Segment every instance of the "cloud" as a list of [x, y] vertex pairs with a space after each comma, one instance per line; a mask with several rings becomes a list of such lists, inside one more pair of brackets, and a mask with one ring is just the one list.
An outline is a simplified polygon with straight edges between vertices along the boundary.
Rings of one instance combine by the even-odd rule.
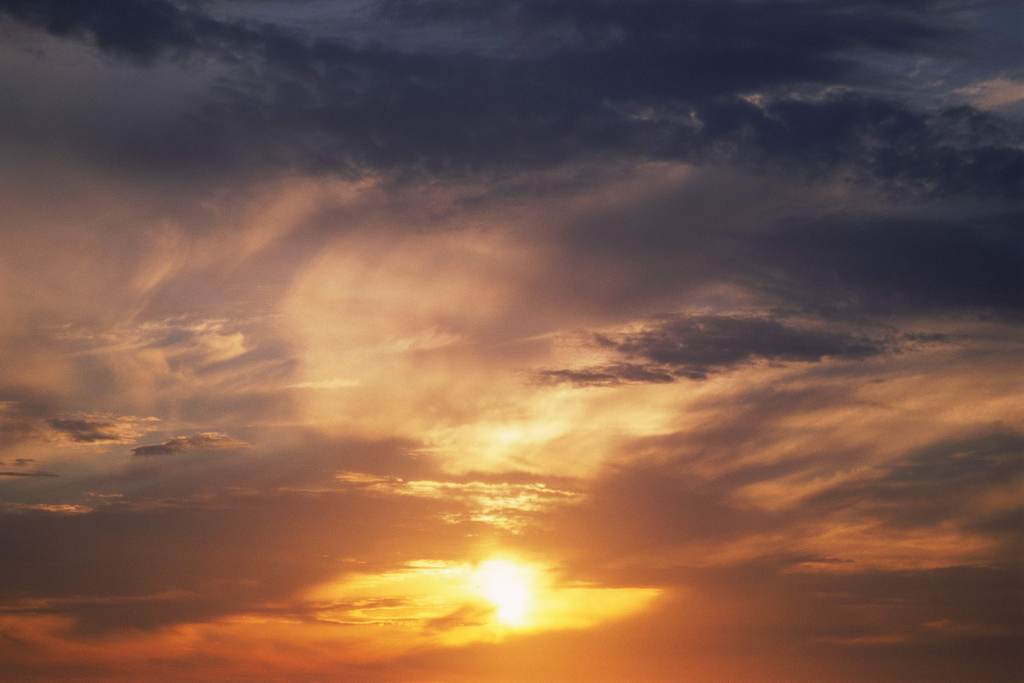
[[110, 441], [118, 441], [122, 439], [122, 435], [113, 430], [114, 424], [107, 422], [102, 422], [79, 419], [70, 419], [52, 418], [47, 422], [52, 429], [68, 436], [73, 442], [88, 443]]
[[[162, 136], [150, 127], [123, 126], [114, 141], [107, 132], [70, 135], [67, 142], [98, 158], [124, 158], [123, 150], [150, 168], [180, 166], [198, 173], [243, 173], [242, 169], [299, 168], [313, 172], [459, 176], [492, 175], [602, 159], [661, 160], [745, 165], [760, 170], [782, 167], [808, 178], [853, 176], [903, 192], [1019, 197], [1024, 159], [1016, 126], [968, 107], [929, 113], [901, 100], [856, 91], [865, 66], [854, 57], [858, 50], [910, 56], [942, 54], [944, 42], [964, 29], [945, 15], [896, 10], [877, 2], [861, 2], [838, 10], [833, 3], [688, 2], [646, 1], [624, 8], [606, 4], [511, 2], [484, 9], [475, 3], [378, 3], [368, 11], [422, 35], [478, 32], [505, 50], [444, 49], [431, 40], [373, 39], [357, 45], [254, 21], [245, 22], [206, 13], [201, 5], [179, 5], [159, 0], [91, 6], [54, 0], [40, 4], [11, 0], [0, 6], [8, 15], [59, 36], [84, 36], [109, 53], [152, 64], [164, 54], [187, 54], [215, 59], [227, 72], [218, 81], [189, 95], [188, 116], [164, 118]], [[966, 127], [973, 133], [967, 139], [955, 132]]]
[[[389, 543], [402, 539], [422, 545], [424, 529], [409, 528], [408, 533], [397, 535], [393, 525], [420, 515], [432, 519], [443, 503], [408, 502], [399, 508], [382, 500], [375, 501], [357, 493], [313, 496], [295, 493], [220, 499], [220, 510], [176, 506], [137, 510], [123, 506], [81, 514], [53, 514], [48, 510], [25, 508], [4, 516], [0, 536], [19, 560], [0, 571], [4, 581], [3, 598], [16, 600], [25, 590], [57, 599], [59, 612], [76, 616], [85, 630], [121, 629], [127, 624], [137, 628], [153, 628], [183, 621], [204, 620], [246, 609], [271, 599], [283, 598], [318, 581], [325, 581], [345, 571], [340, 559], [374, 542], [377, 533], [391, 533]], [[24, 569], [37, 564], [43, 551], [41, 537], [40, 533], [63, 546], [58, 556], [63, 562], [76, 561], [92, 564], [104, 556], [119, 567], [107, 572], [82, 571], [72, 578], [45, 570], [32, 575]], [[144, 596], [177, 589], [191, 594], [178, 600], [142, 600], [129, 604], [59, 604], [60, 599], [78, 596]], [[357, 516], [367, 521], [339, 535], [321, 522], [325, 516]], [[247, 531], [255, 521], [262, 529], [263, 543], [252, 544]], [[81, 553], [86, 543], [103, 553]], [[186, 542], [175, 542], [180, 533], [192, 537]], [[154, 561], [142, 558], [152, 552]], [[307, 531], [295, 533], [300, 525]]]
[[842, 323], [870, 331], [872, 324], [914, 317], [976, 316], [1015, 319], [1024, 311], [1024, 253], [1020, 236], [1020, 208], [997, 203], [985, 206], [949, 199], [930, 205], [885, 198], [856, 186], [821, 187], [791, 178], [785, 182], [756, 175], [701, 171], [671, 180], [669, 170], [653, 168], [636, 175], [649, 180], [646, 191], [631, 190], [625, 182], [600, 187], [609, 198], [594, 208], [568, 215], [552, 239], [560, 265], [542, 285], [558, 289], [558, 297], [603, 313], [616, 312], [621, 320], [635, 319], [685, 305], [710, 306], [713, 312], [752, 305], [787, 318], [796, 313], [819, 320], [822, 327]]
[[[497, 498], [512, 506], [534, 506], [564, 495], [558, 488], [521, 484], [513, 477], [508, 486], [483, 480], [449, 484], [428, 459], [409, 454], [409, 444], [339, 441], [308, 434], [308, 441], [293, 442], [285, 452], [253, 453], [261, 464], [255, 468], [251, 459], [200, 459], [171, 469], [154, 464], [155, 458], [133, 458], [119, 469], [97, 478], [77, 479], [85, 491], [94, 483], [121, 494], [104, 500], [92, 494], [76, 500], [19, 503], [0, 512], [0, 541], [16, 560], [0, 567], [0, 604], [23, 613], [71, 616], [79, 632], [112, 633], [129, 626], [148, 631], [186, 622], [201, 622], [265, 607], [269, 602], [289, 606], [311, 587], [354, 571], [401, 565], [412, 557], [464, 558], [471, 536], [463, 531], [488, 527], [470, 518], [476, 513], [470, 504], [493, 488]], [[241, 442], [213, 432], [172, 439], [171, 453], [191, 449], [240, 447]], [[382, 490], [334, 478], [337, 473], [363, 471], [365, 477], [386, 484]], [[80, 570], [70, 575], [57, 568], [76, 561]], [[262, 528], [259, 541], [252, 542], [252, 523]], [[22, 604], [25, 595], [40, 596], [44, 600]], [[451, 529], [454, 533], [438, 535], [438, 528]], [[344, 520], [341, 531], [331, 520]], [[28, 568], [46, 564], [38, 573]]]
[[[36, 402], [28, 402], [17, 400], [0, 400], [0, 444], [0, 448], [8, 448], [24, 441], [38, 437], [40, 428], [38, 423], [40, 414], [46, 411], [46, 407]], [[13, 392], [5, 392], [5, 398], [13, 396]]]
[[522, 530], [553, 507], [572, 504], [579, 499], [579, 492], [550, 485], [538, 477], [520, 482], [511, 472], [493, 475], [487, 480], [478, 480], [468, 476], [446, 479], [410, 479], [376, 476], [358, 472], [342, 472], [335, 477], [343, 486], [352, 487], [387, 495], [445, 499], [462, 503], [466, 508], [465, 513], [449, 515], [446, 520], [449, 524], [469, 521], [486, 524], [515, 533]]
[[893, 345], [888, 339], [836, 332], [799, 325], [765, 316], [705, 315], [686, 315], [664, 318], [638, 331], [617, 335], [595, 334], [594, 345], [641, 363], [617, 363], [574, 370], [544, 370], [539, 373], [541, 380], [552, 383], [569, 383], [581, 386], [605, 386], [623, 383], [665, 383], [680, 378], [700, 380], [715, 372], [719, 372], [759, 361], [776, 362], [819, 362], [826, 358], [863, 359], [890, 351]]
[[959, 88], [953, 92], [962, 96], [976, 106], [982, 109], [992, 109], [1015, 104], [1024, 100], [1024, 81], [1004, 78], [995, 78]]
[[[1012, 7], [969, 0], [798, 0], [374, 0], [368, 3], [0, 0], [1, 172], [6, 221], [0, 231], [0, 290], [20, 293], [0, 300], [0, 656], [9, 679], [455, 680], [866, 680], [890, 683], [960, 678], [996, 683], [1016, 673], [1024, 490], [1019, 372], [1024, 314], [1024, 130], [1014, 98], [1019, 79]], [[573, 632], [509, 633], [459, 648], [376, 646], [416, 605], [366, 583], [416, 565], [416, 582], [494, 552], [549, 564], [568, 590], [637, 589], [662, 596], [628, 620]], [[479, 617], [424, 589], [438, 635]], [[349, 586], [343, 601], [309, 602], [313, 588]]]
[[753, 249], [762, 266], [755, 267], [751, 280], [777, 289], [790, 303], [803, 301], [815, 309], [842, 315], [843, 310], [879, 313], [915, 311], [923, 314], [956, 311], [1017, 317], [1024, 309], [1024, 297], [1018, 288], [1024, 281], [1020, 264], [1024, 264], [1024, 248], [1020, 239], [1020, 213], [1012, 211], [985, 216], [965, 215], [958, 219], [924, 216], [911, 218], [878, 215], [821, 217], [795, 221], [754, 242]]
[[[59, 411], [56, 404], [34, 400], [30, 392], [17, 391], [10, 394], [21, 399], [0, 402], [0, 434], [6, 436], [4, 446], [13, 447], [19, 444], [46, 443], [54, 444], [95, 445], [99, 446], [130, 442], [141, 436], [159, 420], [155, 418], [140, 418], [129, 415], [117, 415], [110, 413], [76, 413]], [[28, 462], [34, 462], [34, 458], [18, 458], [14, 461], [19, 465]]]
[[[1002, 402], [1004, 388], [971, 388], [979, 374], [996, 379], [1016, 355], [1013, 351], [996, 362], [951, 361], [955, 352], [946, 350], [927, 360], [904, 354], [888, 357], [889, 371], [859, 363], [843, 367], [813, 366], [774, 375], [768, 383], [736, 379], [696, 400], [679, 399], [678, 430], [621, 441], [598, 474], [582, 487], [579, 505], [553, 510], [546, 527], [533, 529], [536, 544], [572, 548], [571, 538], [587, 538], [589, 543], [569, 551], [578, 570], [624, 562], [637, 568], [666, 565], [728, 567], [784, 554], [798, 571], [847, 572], [922, 570], [963, 565], [1008, 567], [1019, 566], [1021, 541], [1022, 434], [1006, 424], [1016, 424], [1015, 411]], [[989, 419], [958, 420], [946, 401], [969, 394], [973, 405], [988, 406]], [[932, 367], [958, 367], [967, 362], [972, 366], [934, 378]]]
[[0, 471], [0, 477], [57, 477], [58, 475], [53, 473], [42, 471]]
[[[900, 455], [891, 465], [872, 471], [865, 481], [839, 480], [825, 492], [781, 511], [755, 507], [736, 493], [753, 482], [789, 479], [794, 473], [814, 469], [816, 457], [776, 464], [744, 465], [724, 474], [708, 476], [691, 453], [615, 466], [594, 481], [583, 504], [557, 512], [536, 542], [570, 548], [570, 538], [586, 538], [588, 543], [572, 547], [567, 573], [576, 580], [656, 586], [675, 593], [678, 600], [672, 611], [689, 616], [681, 623], [648, 614], [645, 629], [666, 625], [665, 642], [654, 646], [658, 652], [670, 642], [668, 623], [677, 623], [674, 637], [686, 642], [702, 633], [712, 639], [776, 638], [814, 650], [824, 643], [868, 650], [881, 645], [899, 650], [908, 667], [920, 672], [922, 664], [906, 662], [910, 651], [928, 646], [970, 648], [984, 642], [1001, 653], [996, 662], [1008, 663], [1003, 647], [1021, 635], [1021, 622], [1012, 609], [1001, 602], [1020, 590], [1020, 529], [1006, 526], [998, 533], [976, 525], [980, 520], [1021, 508], [1020, 500], [1009, 501], [1020, 485], [1019, 434], [994, 433], [956, 441], [939, 440], [925, 448]], [[948, 617], [956, 626], [943, 633], [927, 623]], [[967, 470], [967, 485], [961, 495], [953, 482]], [[822, 653], [823, 661], [835, 663], [836, 652]], [[768, 624], [751, 614], [775, 614]], [[998, 498], [1006, 507], [998, 510], [989, 507]], [[977, 639], [966, 638], [957, 629], [970, 630]], [[708, 608], [715, 616], [693, 618]], [[926, 461], [927, 472], [917, 470]]]
[[85, 38], [94, 42], [99, 49], [143, 62], [150, 62], [168, 51], [187, 52], [218, 49], [243, 42], [248, 34], [239, 27], [235, 29], [195, 9], [164, 0], [149, 0], [139, 3], [118, 0], [101, 7], [71, 0], [46, 0], [40, 3], [23, 0], [5, 0], [0, 6], [0, 10], [17, 19], [37, 26], [56, 36]]
[[863, 358], [882, 353], [888, 348], [885, 342], [826, 330], [802, 328], [779, 320], [765, 317], [715, 316], [708, 315], [671, 318], [652, 327], [614, 339], [603, 335], [597, 338], [598, 343], [628, 356], [638, 357], [690, 372], [704, 372], [711, 368], [727, 367], [753, 360], [816, 362], [828, 357]]
[[[537, 372], [537, 377], [542, 383], [559, 384], [564, 383], [579, 386], [613, 386], [625, 383], [668, 383], [676, 381], [677, 377], [660, 366], [625, 363], [614, 363], [601, 366], [594, 366], [577, 369], [547, 369]], [[695, 376], [694, 379], [703, 378]]]
[[131, 449], [134, 456], [168, 455], [184, 451], [201, 451], [234, 450], [246, 448], [250, 445], [245, 442], [235, 439], [225, 434], [217, 432], [203, 432], [198, 434], [177, 436], [158, 444], [141, 446]]
[[1003, 550], [1003, 559], [1011, 561], [1024, 544], [1024, 537], [1016, 523], [1024, 512], [1024, 505], [1013, 501], [1014, 492], [1024, 485], [1024, 434], [1007, 431], [963, 438], [942, 440], [908, 454], [876, 475], [860, 478], [831, 487], [808, 499], [805, 504], [811, 510], [855, 509], [856, 513], [896, 530], [956, 526], [968, 533], [976, 533], [998, 540]]
[[19, 503], [4, 503], [0, 505], [3, 510], [14, 512], [42, 512], [61, 515], [75, 515], [88, 514], [93, 512], [93, 508], [85, 505], [60, 503], [35, 503], [31, 504]]

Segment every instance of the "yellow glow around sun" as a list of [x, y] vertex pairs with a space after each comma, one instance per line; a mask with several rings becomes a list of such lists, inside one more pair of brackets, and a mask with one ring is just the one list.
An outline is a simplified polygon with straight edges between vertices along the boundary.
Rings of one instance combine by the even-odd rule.
[[643, 610], [660, 592], [655, 588], [609, 587], [561, 579], [553, 566], [500, 553], [474, 563], [418, 559], [382, 573], [356, 573], [314, 589], [307, 596], [316, 613], [318, 623], [344, 624], [346, 636], [366, 638], [367, 651], [402, 651], [427, 644], [461, 645], [472, 642], [496, 641], [522, 633], [566, 629], [584, 629]]
[[535, 572], [528, 567], [508, 560], [494, 559], [481, 563], [473, 574], [474, 584], [480, 594], [494, 606], [496, 620], [504, 625], [514, 627], [524, 626], [528, 623], [534, 600]]

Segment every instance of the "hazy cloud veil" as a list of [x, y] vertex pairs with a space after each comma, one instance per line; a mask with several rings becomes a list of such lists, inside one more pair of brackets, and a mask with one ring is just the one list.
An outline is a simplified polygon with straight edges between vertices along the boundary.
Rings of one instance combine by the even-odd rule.
[[[1010, 0], [0, 0], [0, 681], [519, 681], [1017, 681], [1024, 675], [1024, 371], [1024, 7]], [[533, 623], [502, 627], [470, 577], [492, 557], [515, 557], [537, 577]]]

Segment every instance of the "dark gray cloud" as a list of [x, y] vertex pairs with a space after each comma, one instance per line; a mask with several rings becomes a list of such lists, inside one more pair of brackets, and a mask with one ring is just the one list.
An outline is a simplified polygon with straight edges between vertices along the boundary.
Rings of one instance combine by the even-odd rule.
[[537, 375], [540, 382], [555, 384], [566, 383], [578, 386], [612, 386], [624, 383], [669, 383], [676, 380], [676, 375], [659, 366], [628, 363], [614, 363], [610, 364], [576, 369], [549, 369], [540, 371]]
[[563, 382], [583, 386], [605, 386], [623, 383], [665, 383], [680, 378], [703, 380], [710, 373], [719, 372], [758, 361], [777, 362], [818, 362], [826, 358], [861, 359], [881, 354], [894, 348], [890, 339], [797, 326], [782, 320], [766, 317], [715, 315], [689, 315], [664, 318], [639, 331], [616, 336], [598, 334], [594, 336], [595, 345], [639, 362], [618, 363], [575, 369], [543, 370], [539, 375], [543, 381], [555, 383]]
[[885, 341], [824, 330], [802, 328], [771, 318], [712, 315], [671, 318], [647, 329], [618, 338], [601, 335], [596, 339], [599, 344], [631, 357], [638, 357], [674, 368], [685, 373], [702, 373], [759, 359], [774, 361], [819, 361], [825, 357], [863, 358], [884, 352], [888, 346]]
[[82, 38], [93, 42], [99, 49], [143, 62], [150, 62], [168, 52], [182, 53], [199, 51], [218, 52], [232, 46], [241, 47], [250, 42], [259, 33], [219, 21], [203, 12], [195, 3], [178, 3], [167, 0], [148, 0], [141, 2], [118, 0], [100, 5], [79, 0], [45, 0], [41, 2], [26, 0], [4, 0], [0, 9], [11, 17], [36, 26], [56, 36]]
[[1018, 317], [1024, 310], [1024, 217], [1019, 212], [962, 217], [958, 220], [939, 217], [904, 218], [889, 216], [824, 216], [809, 220], [795, 220], [751, 243], [760, 264], [754, 267], [749, 281], [793, 304], [803, 301], [813, 310], [835, 314], [863, 312], [886, 313], [913, 311], [935, 314], [941, 312], [972, 312]]
[[184, 451], [223, 450], [233, 450], [248, 447], [246, 443], [233, 438], [225, 434], [216, 432], [205, 432], [197, 434], [177, 436], [158, 444], [140, 446], [132, 449], [132, 453], [136, 456], [168, 455]]
[[[79, 444], [111, 444], [129, 441], [139, 434], [138, 427], [142, 420], [129, 416], [117, 416], [107, 413], [89, 413], [65, 412], [59, 409], [60, 400], [51, 396], [44, 400], [32, 392], [19, 389], [8, 390], [3, 393], [8, 400], [0, 401], [0, 448], [11, 447], [27, 442], [61, 442], [68, 441]], [[17, 463], [32, 462], [32, 459], [18, 458]]]
[[81, 419], [53, 418], [46, 423], [54, 430], [67, 436], [73, 441], [83, 443], [89, 443], [120, 440], [122, 436], [111, 422], [106, 422]]
[[891, 320], [909, 315], [994, 317], [1017, 320], [1024, 311], [1024, 217], [1018, 207], [998, 202], [985, 205], [949, 200], [924, 203], [884, 199], [862, 189], [846, 189], [838, 198], [799, 180], [747, 175], [724, 176], [711, 173], [637, 198], [574, 218], [557, 238], [564, 266], [544, 287], [557, 290], [549, 297], [584, 295], [582, 304], [606, 311], [641, 311], [647, 315], [668, 309], [674, 301], [716, 287], [738, 288], [763, 306], [832, 321]]
[[[735, 2], [543, 3], [383, 3], [368, 10], [427, 36], [462, 31], [480, 33], [490, 45], [517, 44], [521, 48], [486, 51], [438, 49], [436, 42], [355, 44], [313, 37], [265, 23], [214, 17], [198, 6], [158, 1], [94, 4], [64, 0], [33, 3], [12, 0], [0, 6], [10, 16], [56, 35], [85, 37], [105, 51], [150, 63], [164, 54], [191, 54], [195, 60], [213, 57], [229, 69], [217, 86], [196, 96], [189, 116], [162, 122], [159, 135], [150, 127], [121, 126], [117, 136], [95, 135], [93, 140], [69, 138], [69, 145], [97, 143], [96, 153], [123, 163], [237, 170], [255, 165], [350, 173], [383, 170], [415, 175], [507, 172], [577, 161], [614, 158], [678, 160], [789, 169], [810, 179], [837, 173], [902, 192], [1020, 196], [1024, 160], [1018, 126], [967, 107], [928, 112], [860, 87], [871, 71], [855, 57], [857, 51], [938, 55], [964, 29], [956, 13], [923, 11], [948, 3], [924, 2], [895, 8], [875, 1], [848, 4]], [[822, 95], [821, 88], [836, 86], [847, 92]]]

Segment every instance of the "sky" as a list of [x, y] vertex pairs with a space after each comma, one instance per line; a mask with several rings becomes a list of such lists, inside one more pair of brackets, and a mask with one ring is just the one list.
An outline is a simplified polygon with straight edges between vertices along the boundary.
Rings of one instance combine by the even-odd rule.
[[662, 681], [688, 683], [1010, 683], [1024, 678], [1024, 5], [1004, 0], [0, 0], [0, 681], [63, 683]]

